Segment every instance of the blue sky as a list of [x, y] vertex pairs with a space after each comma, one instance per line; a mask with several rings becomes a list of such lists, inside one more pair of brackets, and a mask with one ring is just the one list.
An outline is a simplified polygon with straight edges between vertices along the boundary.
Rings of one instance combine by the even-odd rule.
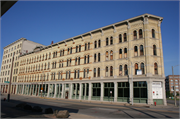
[[[51, 41], [58, 42], [84, 33], [101, 27], [134, 17], [142, 14], [147, 13], [163, 17], [163, 21], [161, 25], [162, 38], [164, 59], [165, 73], [166, 76], [172, 74], [172, 66], [180, 64], [179, 59], [179, 2], [177, 1], [139, 1], [131, 2], [133, 1], [105, 1], [101, 2], [91, 1], [66, 1], [68, 2], [62, 1], [19, 1], [11, 7], [1, 18], [1, 47], [0, 62], [2, 62], [3, 48], [4, 47], [22, 37], [26, 38], [29, 40], [40, 43], [44, 45], [50, 45]], [[179, 66], [174, 69], [174, 74], [179, 74]]]

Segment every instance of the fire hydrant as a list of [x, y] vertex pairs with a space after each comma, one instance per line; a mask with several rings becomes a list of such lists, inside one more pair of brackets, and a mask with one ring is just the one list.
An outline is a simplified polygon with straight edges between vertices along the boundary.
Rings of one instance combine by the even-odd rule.
[[154, 102], [155, 107], [156, 106], [156, 102]]
[[4, 98], [4, 101], [6, 101], [6, 98]]

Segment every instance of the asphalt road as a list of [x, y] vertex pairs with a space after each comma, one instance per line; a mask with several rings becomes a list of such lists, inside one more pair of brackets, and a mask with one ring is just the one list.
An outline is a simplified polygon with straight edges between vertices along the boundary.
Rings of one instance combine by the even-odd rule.
[[[170, 104], [175, 105], [175, 100], [167, 99], [167, 103]], [[180, 100], [176, 100], [176, 105], [179, 106]]]
[[[75, 100], [65, 100], [57, 99], [59, 100], [53, 99], [43, 99], [36, 97], [25, 96], [15, 95], [11, 95], [11, 99], [10, 102], [5, 101], [1, 101], [1, 116], [8, 117], [8, 114], [9, 110], [16, 111], [13, 113], [11, 113], [11, 117], [31, 117], [29, 118], [36, 117], [43, 118], [42, 114], [32, 114], [31, 112], [23, 113], [23, 115], [18, 115], [19, 111], [23, 111], [21, 110], [16, 110], [15, 105], [21, 102], [26, 102], [32, 106], [36, 105], [40, 106], [44, 109], [50, 107], [54, 109], [63, 110], [67, 110], [71, 113], [75, 113], [80, 115], [86, 115], [90, 117], [97, 118], [179, 118], [179, 108], [177, 107], [168, 106], [165, 108], [162, 107], [158, 108], [157, 107], [151, 108], [131, 106], [127, 106], [110, 104], [92, 103], [86, 102], [82, 102]], [[2, 95], [1, 98], [6, 97], [6, 95]], [[9, 108], [11, 107], [12, 109]]]

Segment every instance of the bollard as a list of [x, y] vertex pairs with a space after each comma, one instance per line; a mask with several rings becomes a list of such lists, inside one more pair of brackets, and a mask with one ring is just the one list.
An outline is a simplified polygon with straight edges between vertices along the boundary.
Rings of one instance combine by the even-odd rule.
[[155, 107], [156, 106], [156, 102], [154, 102]]

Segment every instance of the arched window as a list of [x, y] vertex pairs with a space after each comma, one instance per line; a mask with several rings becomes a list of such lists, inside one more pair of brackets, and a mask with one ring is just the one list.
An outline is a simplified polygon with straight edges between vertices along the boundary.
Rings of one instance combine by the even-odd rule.
[[80, 71], [78, 70], [77, 78], [79, 78]]
[[122, 65], [120, 65], [119, 68], [119, 76], [122, 76]]
[[75, 65], [77, 65], [77, 56], [75, 59]]
[[76, 46], [76, 54], [78, 51], [78, 46]]
[[86, 64], [86, 56], [84, 56], [84, 64]]
[[88, 54], [87, 63], [89, 63], [89, 56]]
[[94, 54], [94, 62], [96, 62], [96, 54]]
[[98, 62], [100, 62], [100, 53], [98, 53]]
[[74, 72], [74, 79], [76, 79], [76, 69]]
[[80, 58], [79, 56], [78, 65], [80, 65]]
[[69, 71], [69, 80], [71, 77], [71, 71]]
[[98, 47], [101, 47], [101, 40], [99, 40], [98, 43]]
[[144, 63], [141, 63], [141, 66], [142, 74], [144, 74]]
[[137, 39], [137, 31], [134, 31], [133, 33], [134, 39]]
[[128, 72], [127, 65], [124, 65], [124, 75], [128, 75]]
[[134, 48], [134, 56], [138, 56], [138, 47], [136, 45]]
[[63, 48], [62, 56], [64, 56], [64, 50]]
[[95, 41], [94, 44], [94, 48], [97, 48], [97, 41]]
[[106, 67], [106, 71], [105, 76], [108, 77], [108, 67]]
[[126, 33], [124, 33], [124, 42], [128, 41], [127, 40]]
[[87, 43], [85, 43], [85, 50], [87, 50]]
[[110, 76], [113, 76], [113, 67], [111, 65], [110, 70]]
[[156, 49], [156, 45], [153, 45], [153, 55], [157, 55]]
[[122, 56], [122, 49], [119, 49], [119, 57], [121, 60]]
[[142, 31], [142, 29], [139, 29], [139, 38], [143, 38]]
[[67, 54], [69, 54], [70, 50], [68, 47], [68, 51]]
[[137, 75], [138, 65], [136, 62], [135, 67], [135, 75]]
[[113, 51], [111, 49], [110, 56], [110, 60], [113, 60]]
[[119, 38], [119, 43], [123, 42], [122, 41], [122, 35], [120, 33]]
[[72, 48], [71, 46], [70, 53], [71, 55], [72, 53]]
[[108, 46], [108, 41], [109, 41], [107, 37], [106, 39], [106, 46]]
[[81, 45], [79, 45], [79, 52], [81, 52]]
[[157, 74], [158, 74], [158, 67], [157, 63], [154, 63], [154, 73]]
[[108, 51], [106, 51], [106, 60], [108, 60]]
[[88, 50], [90, 50], [90, 41], [88, 44]]
[[96, 77], [96, 68], [94, 68], [94, 77]]
[[127, 48], [124, 48], [124, 58], [127, 58]]
[[85, 78], [86, 70], [84, 68], [84, 73], [83, 78]]
[[140, 56], [144, 55], [143, 46], [144, 45], [140, 45]]
[[60, 56], [62, 56], [62, 50], [60, 50]]
[[96, 77], [100, 77], [100, 68], [98, 68], [98, 76]]
[[113, 43], [113, 37], [111, 35], [110, 40], [110, 45], [114, 44]]
[[156, 30], [152, 29], [152, 38], [155, 38], [155, 31]]

